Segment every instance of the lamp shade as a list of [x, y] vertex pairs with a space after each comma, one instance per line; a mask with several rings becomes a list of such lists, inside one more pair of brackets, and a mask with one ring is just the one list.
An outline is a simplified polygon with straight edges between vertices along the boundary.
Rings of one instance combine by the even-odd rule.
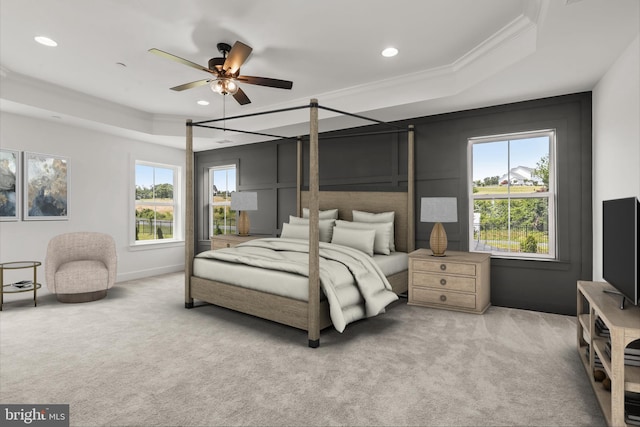
[[457, 222], [457, 198], [453, 197], [429, 197], [425, 198], [421, 198], [421, 214], [420, 218], [421, 222]]
[[231, 210], [240, 211], [237, 224], [237, 230], [239, 235], [244, 236], [249, 235], [250, 229], [250, 218], [246, 211], [257, 210], [257, 192], [233, 192], [231, 195]]
[[445, 256], [446, 249], [448, 244], [446, 232], [441, 222], [457, 222], [457, 199], [454, 197], [429, 197], [427, 198], [421, 198], [421, 213], [420, 218], [421, 222], [435, 222], [434, 226], [430, 236], [430, 246], [434, 256]]
[[257, 202], [257, 192], [233, 192], [231, 195], [231, 209], [238, 211], [253, 211], [258, 209]]

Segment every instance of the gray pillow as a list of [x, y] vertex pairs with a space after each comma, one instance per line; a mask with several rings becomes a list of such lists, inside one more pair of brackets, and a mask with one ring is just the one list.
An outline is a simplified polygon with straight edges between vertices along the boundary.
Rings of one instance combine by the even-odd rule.
[[375, 230], [371, 230], [344, 228], [335, 227], [331, 243], [334, 244], [345, 246], [360, 250], [370, 256], [373, 256], [374, 252], [373, 250], [375, 237]]
[[[331, 242], [331, 240], [335, 223], [335, 219], [319, 219], [319, 240], [323, 242]], [[298, 224], [309, 225], [309, 219], [292, 216], [289, 216], [289, 224]]]
[[375, 234], [374, 247], [374, 252], [379, 254], [390, 255], [390, 244], [393, 227], [393, 223], [390, 222], [384, 223], [349, 222], [349, 221], [336, 220], [336, 228], [346, 228], [355, 229], [374, 230]]
[[[338, 209], [329, 209], [327, 210], [320, 210], [319, 213], [319, 219], [337, 219], [338, 217]], [[309, 218], [309, 209], [307, 208], [303, 208], [303, 218]]]
[[[391, 211], [389, 212], [377, 213], [373, 213], [355, 210], [353, 210], [352, 213], [354, 222], [382, 223], [390, 222], [394, 223], [395, 219], [395, 212]], [[394, 226], [392, 226], [391, 230], [390, 247], [390, 251], [395, 252], [395, 243]]]
[[280, 238], [286, 238], [295, 239], [308, 240], [309, 234], [309, 229], [308, 225], [283, 223]]

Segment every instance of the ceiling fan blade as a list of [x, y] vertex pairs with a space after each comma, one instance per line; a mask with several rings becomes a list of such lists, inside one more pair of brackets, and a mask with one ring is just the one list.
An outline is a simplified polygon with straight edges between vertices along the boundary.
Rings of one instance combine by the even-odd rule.
[[174, 61], [178, 62], [196, 69], [211, 73], [215, 72], [203, 66], [182, 58], [161, 50], [154, 48], [150, 49], [149, 48], [149, 52], [153, 53], [159, 56], [170, 59]]
[[285, 89], [291, 89], [294, 82], [283, 80], [262, 77], [248, 76], [237, 76], [236, 80], [246, 83], [251, 84], [271, 87]]
[[251, 103], [251, 102], [247, 96], [241, 88], [238, 88], [238, 90], [233, 96], [236, 101], [241, 105], [243, 105]]
[[223, 68], [227, 75], [233, 74], [237, 72], [246, 60], [252, 51], [251, 47], [237, 40], [229, 52], [224, 63]]
[[184, 84], [175, 87], [169, 88], [172, 90], [177, 91], [181, 91], [192, 88], [205, 85], [209, 83], [212, 79], [202, 79], [204, 80], [200, 80]]

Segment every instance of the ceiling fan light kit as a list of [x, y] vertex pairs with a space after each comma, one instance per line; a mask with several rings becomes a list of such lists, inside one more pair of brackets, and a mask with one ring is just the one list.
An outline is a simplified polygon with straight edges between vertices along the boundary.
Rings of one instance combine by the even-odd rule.
[[237, 84], [233, 80], [229, 79], [219, 79], [211, 81], [210, 86], [211, 90], [217, 93], [224, 95], [229, 94], [234, 95], [238, 92], [239, 88]]
[[240, 69], [252, 51], [251, 47], [237, 40], [233, 47], [226, 43], [218, 43], [217, 48], [224, 57], [212, 58], [208, 61], [208, 68], [161, 50], [153, 48], [148, 51], [152, 53], [212, 74], [213, 78], [205, 79], [172, 87], [171, 90], [180, 91], [208, 84], [212, 91], [224, 95], [231, 94], [240, 105], [249, 104], [251, 101], [240, 87], [237, 82], [283, 89], [291, 89], [294, 82], [263, 77], [245, 76], [240, 75]]

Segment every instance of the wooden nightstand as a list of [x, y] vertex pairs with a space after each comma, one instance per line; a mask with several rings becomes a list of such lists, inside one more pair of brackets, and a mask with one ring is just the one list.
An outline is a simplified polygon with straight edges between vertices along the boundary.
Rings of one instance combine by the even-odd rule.
[[210, 237], [211, 245], [211, 250], [215, 250], [225, 248], [233, 247], [241, 243], [252, 240], [262, 238], [273, 237], [269, 235], [255, 235], [241, 236], [233, 234], [227, 234], [225, 235], [215, 235]]
[[409, 281], [408, 304], [482, 314], [490, 305], [490, 254], [447, 251], [445, 257], [435, 257], [431, 255], [432, 251], [425, 249], [419, 249], [409, 254]]

